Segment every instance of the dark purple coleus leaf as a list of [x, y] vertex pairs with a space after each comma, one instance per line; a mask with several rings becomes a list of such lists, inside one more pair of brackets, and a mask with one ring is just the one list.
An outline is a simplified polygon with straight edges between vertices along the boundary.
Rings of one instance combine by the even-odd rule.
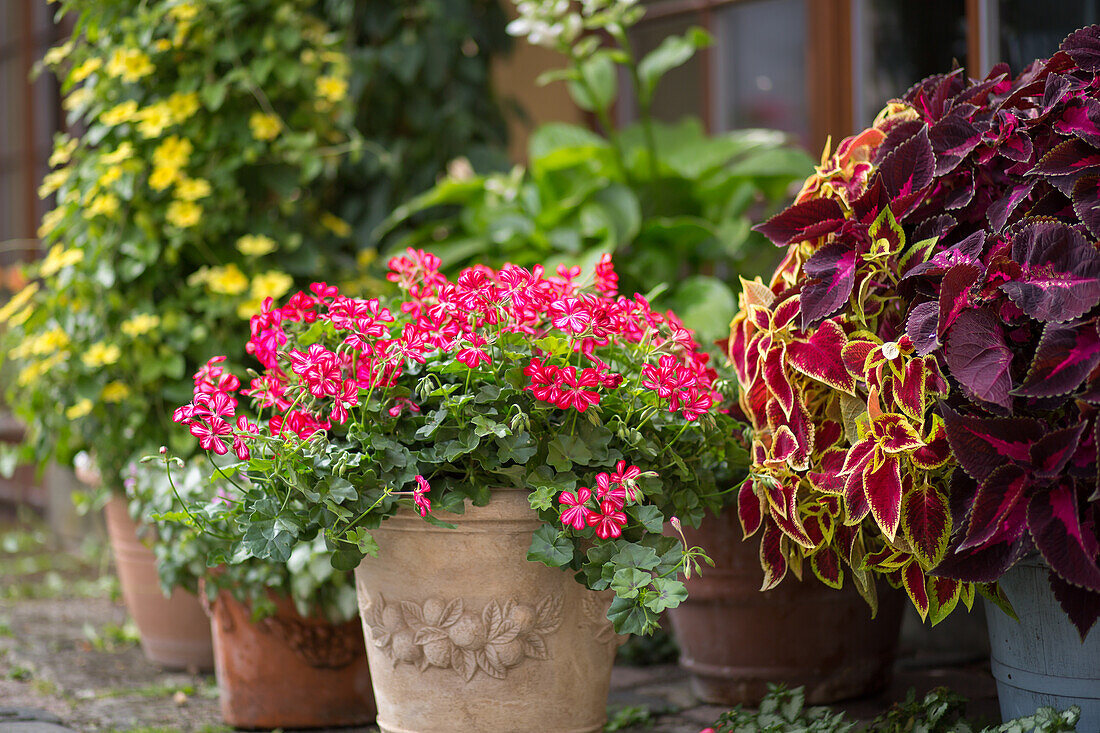
[[932, 182], [935, 169], [935, 157], [926, 126], [910, 137], [882, 159], [875, 175], [881, 179], [886, 190], [892, 200], [917, 194]]
[[815, 279], [808, 282], [803, 288], [800, 301], [801, 317], [801, 328], [805, 331], [835, 313], [846, 303], [853, 288], [857, 255], [855, 249], [843, 242], [834, 242], [821, 248], [805, 262], [803, 268], [807, 275]]
[[981, 483], [975, 496], [969, 515], [965, 537], [957, 549], [961, 551], [985, 545], [1003, 542], [1013, 542], [1018, 539], [1026, 527], [1026, 514], [1027, 500], [1023, 498], [1031, 483], [1028, 473], [1022, 467], [1010, 462], [999, 466]]
[[1002, 230], [1012, 214], [1021, 203], [1026, 200], [1038, 181], [1033, 179], [1014, 187], [1011, 191], [990, 203], [986, 211], [987, 220], [994, 231], [998, 232]]
[[927, 301], [916, 306], [909, 315], [906, 324], [906, 332], [912, 341], [917, 354], [924, 356], [932, 352], [941, 345], [938, 336], [939, 306], [935, 301]]
[[1054, 430], [1035, 443], [1029, 451], [1031, 473], [1039, 479], [1052, 480], [1060, 476], [1078, 449], [1082, 435], [1085, 435], [1086, 421], [1081, 421], [1075, 425]]
[[1060, 51], [1068, 55], [1082, 70], [1093, 73], [1100, 72], [1100, 26], [1093, 25], [1078, 30], [1068, 36], [1061, 44]]
[[1100, 617], [1100, 594], [1071, 584], [1062, 579], [1056, 573], [1052, 572], [1048, 576], [1050, 586], [1061, 607], [1078, 631], [1083, 642], [1091, 629]]
[[929, 138], [935, 155], [936, 163], [934, 173], [937, 178], [955, 169], [962, 160], [981, 142], [982, 134], [981, 130], [962, 114], [963, 110], [952, 110], [952, 112], [934, 124], [929, 130]]
[[846, 219], [839, 205], [834, 199], [816, 198], [791, 206], [762, 224], [753, 228], [767, 237], [778, 246], [785, 246], [793, 242], [809, 240], [838, 230]]
[[946, 235], [956, 227], [957, 223], [955, 218], [948, 214], [941, 214], [932, 217], [920, 223], [915, 229], [912, 238], [912, 242], [919, 242], [932, 237], [940, 238]]
[[1061, 111], [1061, 116], [1053, 121], [1054, 129], [1062, 135], [1073, 135], [1094, 147], [1100, 147], [1100, 101], [1094, 98], [1076, 98], [1069, 100]]
[[938, 336], [942, 337], [963, 312], [973, 307], [971, 288], [982, 279], [983, 271], [978, 265], [964, 262], [953, 266], [945, 273], [942, 279], [939, 294], [939, 305]]
[[1046, 325], [1024, 382], [1012, 392], [1018, 396], [1049, 397], [1069, 394], [1078, 389], [1084, 380], [1100, 362], [1100, 334], [1095, 321], [1064, 324], [1050, 323]]
[[1059, 143], [1043, 156], [1033, 170], [1034, 173], [1049, 176], [1063, 176], [1080, 173], [1084, 171], [1100, 167], [1100, 152], [1082, 140], [1074, 138]]
[[988, 310], [963, 310], [950, 330], [946, 343], [946, 359], [950, 373], [971, 397], [1010, 410], [1012, 405], [1011, 389], [1012, 385], [1010, 372], [1012, 353], [1006, 343], [1001, 322]]
[[1023, 170], [1029, 169], [1033, 151], [1033, 144], [1030, 137], [1024, 131], [1017, 131], [1004, 139], [997, 147], [997, 151], [1001, 156], [1020, 163], [1027, 163]]
[[937, 411], [944, 419], [948, 441], [956, 459], [967, 475], [980, 482], [985, 480], [996, 468], [1009, 461], [1025, 467], [1030, 462], [1030, 449], [1046, 432], [1042, 422], [1031, 418], [1012, 418], [980, 417], [961, 415], [942, 401], [937, 404]]
[[1050, 565], [1053, 571], [1070, 583], [1100, 592], [1100, 569], [1097, 565], [1097, 540], [1094, 533], [1083, 531], [1076, 492], [1072, 481], [1067, 479], [1048, 489], [1039, 492], [1032, 496], [1028, 506], [1028, 526], [1036, 546]]
[[950, 545], [943, 560], [931, 573], [937, 576], [952, 578], [966, 582], [983, 583], [991, 583], [996, 581], [1031, 549], [1032, 543], [1026, 533], [1014, 542], [1002, 542], [961, 551]]
[[902, 281], [921, 275], [938, 275], [961, 263], [977, 263], [981, 258], [985, 243], [985, 232], [979, 230], [971, 234], [957, 244], [937, 252], [926, 261], [914, 266], [905, 272]]
[[1011, 251], [1013, 260], [1021, 265], [1022, 271], [1018, 280], [1004, 283], [1001, 288], [1018, 307], [1030, 316], [1044, 322], [1064, 322], [1078, 318], [1100, 302], [1100, 255], [1081, 233], [1067, 225], [1056, 222], [1043, 221], [1026, 225], [1013, 238]]
[[1100, 237], [1100, 175], [1093, 174], [1081, 177], [1075, 182], [1070, 196], [1074, 212], [1080, 219], [1090, 233], [1095, 237]]
[[1040, 107], [1041, 113], [1046, 113], [1065, 98], [1070, 91], [1074, 89], [1077, 85], [1074, 79], [1066, 75], [1052, 73], [1046, 77], [1044, 91]]
[[975, 193], [975, 183], [973, 171], [964, 168], [942, 182], [939, 205], [944, 209], [949, 210], [961, 209], [969, 204], [973, 200]]

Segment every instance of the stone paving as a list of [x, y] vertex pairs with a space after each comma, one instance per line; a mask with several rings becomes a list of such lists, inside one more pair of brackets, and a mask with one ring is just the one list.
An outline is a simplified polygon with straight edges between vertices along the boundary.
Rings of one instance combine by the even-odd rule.
[[[11, 538], [10, 525], [0, 525], [0, 682], [0, 733], [58, 733], [62, 731], [134, 733], [220, 733], [230, 730], [221, 724], [213, 676], [165, 671], [146, 661], [137, 645], [106, 562], [98, 562], [98, 551], [79, 563], [64, 554], [29, 551]], [[921, 693], [942, 685], [971, 698], [970, 714], [996, 718], [995, 689], [979, 647], [974, 651], [976, 614], [954, 628], [941, 626], [934, 635], [910, 618], [903, 632], [903, 646], [892, 684], [882, 695], [837, 705], [859, 719], [870, 719], [903, 697], [911, 686]], [[640, 725], [618, 728], [627, 732], [697, 733], [725, 711], [723, 707], [698, 703], [692, 696], [686, 675], [673, 664], [649, 666], [615, 666], [608, 706], [612, 713], [627, 708], [647, 719]], [[343, 728], [344, 733], [361, 733], [377, 728]], [[50, 567], [27, 558], [49, 559]]]

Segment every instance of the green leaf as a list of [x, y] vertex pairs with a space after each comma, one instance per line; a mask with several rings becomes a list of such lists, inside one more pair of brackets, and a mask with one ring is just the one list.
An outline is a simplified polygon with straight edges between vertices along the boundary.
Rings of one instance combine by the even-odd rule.
[[647, 108], [652, 101], [657, 84], [667, 72], [686, 63], [694, 54], [696, 50], [708, 46], [711, 42], [711, 37], [707, 32], [699, 28], [692, 28], [683, 36], [669, 36], [655, 49], [644, 57], [638, 64], [638, 71], [641, 87], [638, 91], [640, 103]]
[[580, 64], [581, 80], [568, 82], [568, 89], [575, 103], [584, 110], [591, 112], [608, 110], [616, 98], [617, 92], [617, 75], [616, 66], [610, 54], [605, 51], [599, 51]]
[[592, 455], [587, 444], [578, 436], [559, 434], [548, 444], [547, 463], [557, 471], [562, 472], [570, 470], [575, 463], [582, 465], [589, 465]]
[[619, 598], [636, 598], [641, 588], [648, 586], [653, 579], [650, 573], [630, 567], [626, 567], [615, 571], [610, 586]]
[[607, 615], [612, 622], [615, 632], [621, 634], [649, 634], [655, 628], [655, 624], [646, 608], [633, 600], [616, 596], [609, 608]]
[[551, 122], [540, 126], [532, 133], [528, 145], [528, 157], [533, 163], [547, 156], [556, 151], [567, 148], [606, 148], [608, 144], [602, 137], [586, 128], [562, 123]]
[[686, 327], [696, 332], [696, 338], [699, 343], [706, 344], [728, 336], [730, 322], [737, 311], [737, 300], [729, 286], [716, 278], [704, 275], [699, 275], [686, 278], [677, 286], [672, 297], [668, 299], [668, 304], [681, 319]]
[[333, 476], [327, 480], [329, 495], [335, 499], [346, 501], [355, 501], [358, 497], [358, 493], [349, 481], [341, 477]]
[[687, 589], [683, 582], [673, 578], [653, 577], [653, 590], [646, 594], [645, 605], [658, 614], [668, 608], [675, 608], [688, 597]]
[[629, 508], [628, 511], [648, 532], [659, 533], [663, 530], [664, 524], [664, 515], [657, 506], [650, 504], [644, 504]]
[[542, 525], [534, 532], [526, 560], [540, 562], [551, 567], [560, 567], [572, 562], [574, 551], [573, 543], [552, 527], [548, 525]]
[[650, 547], [634, 544], [628, 544], [609, 559], [611, 563], [622, 568], [633, 568], [641, 570], [652, 570], [660, 565], [660, 560], [656, 551]]
[[518, 432], [495, 440], [498, 446], [497, 456], [502, 464], [512, 462], [517, 464], [524, 465], [537, 453], [538, 447], [527, 431]]
[[334, 551], [331, 556], [331, 564], [334, 569], [345, 572], [354, 570], [360, 563], [365, 554], [356, 546], [350, 546], [345, 543], [341, 543], [340, 548]]

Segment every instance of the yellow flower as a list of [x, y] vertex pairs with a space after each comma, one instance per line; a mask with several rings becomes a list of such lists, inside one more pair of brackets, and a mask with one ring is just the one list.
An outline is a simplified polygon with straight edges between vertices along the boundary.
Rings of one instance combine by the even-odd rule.
[[357, 255], [356, 258], [357, 265], [362, 269], [366, 269], [377, 259], [378, 253], [376, 249], [368, 248], [360, 250]]
[[[34, 309], [30, 305], [17, 312], [9, 318], [7, 320], [10, 326], [15, 327], [21, 326], [32, 314]], [[0, 318], [1, 323], [4, 319]]]
[[181, 178], [177, 184], [175, 192], [178, 198], [185, 201], [194, 201], [209, 196], [211, 192], [211, 186], [207, 180], [199, 178], [195, 179], [187, 178]]
[[115, 403], [125, 400], [131, 393], [130, 388], [125, 384], [119, 381], [113, 381], [105, 385], [101, 393], [101, 398], [104, 402]]
[[102, 155], [100, 159], [103, 163], [110, 165], [121, 163], [132, 157], [134, 150], [133, 146], [129, 141], [125, 141], [118, 146], [115, 150], [110, 153]]
[[136, 338], [150, 332], [158, 327], [161, 321], [160, 317], [154, 314], [142, 313], [133, 316], [121, 324], [121, 329], [124, 334], [133, 338]]
[[65, 249], [61, 244], [55, 244], [50, 250], [42, 262], [40, 269], [40, 276], [45, 277], [51, 277], [62, 269], [80, 262], [83, 258], [83, 252], [76, 248]]
[[149, 186], [154, 190], [161, 191], [169, 187], [179, 176], [179, 172], [177, 168], [161, 166], [154, 169], [153, 173], [149, 176]]
[[190, 141], [174, 135], [167, 138], [154, 150], [153, 161], [155, 165], [181, 169], [188, 163], [193, 147]]
[[155, 50], [162, 52], [168, 50], [172, 47], [172, 42], [165, 38], [161, 38], [156, 40], [154, 44]]
[[339, 237], [347, 237], [351, 234], [352, 230], [351, 226], [344, 220], [328, 212], [321, 213], [320, 223]]
[[116, 344], [107, 344], [101, 341], [91, 345], [88, 349], [82, 356], [82, 360], [85, 365], [90, 368], [96, 368], [109, 365], [117, 362], [121, 355], [121, 350]]
[[176, 92], [169, 96], [167, 100], [167, 105], [172, 115], [173, 120], [177, 123], [183, 122], [189, 118], [198, 110], [200, 105], [197, 92]]
[[155, 68], [148, 56], [139, 49], [117, 49], [112, 55], [107, 65], [107, 73], [112, 77], [121, 77], [124, 82], [135, 82], [152, 73]]
[[16, 358], [25, 358], [29, 356], [46, 356], [55, 354], [70, 345], [70, 340], [66, 333], [59, 328], [56, 328], [43, 332], [33, 337], [29, 337], [12, 350], [11, 355]]
[[120, 179], [122, 175], [122, 167], [116, 164], [110, 166], [102, 173], [96, 183], [101, 187], [105, 188], [111, 185]]
[[279, 135], [282, 127], [280, 120], [275, 115], [259, 112], [255, 112], [250, 116], [249, 125], [253, 135], [257, 140], [266, 141], [272, 140]]
[[38, 197], [44, 199], [59, 189], [62, 184], [67, 180], [71, 172], [69, 168], [63, 168], [48, 174], [43, 179], [43, 181], [38, 190]]
[[169, 125], [173, 124], [173, 115], [166, 102], [160, 102], [140, 110], [136, 115], [138, 131], [146, 138], [152, 138], [159, 137]]
[[185, 2], [169, 9], [168, 14], [178, 22], [185, 22], [193, 20], [197, 15], [199, 8], [192, 2]]
[[66, 212], [65, 207], [57, 207], [46, 213], [43, 217], [42, 222], [37, 231], [37, 236], [41, 239], [46, 238], [56, 227], [65, 216]]
[[269, 297], [278, 299], [291, 289], [293, 285], [293, 278], [285, 273], [277, 271], [270, 271], [257, 275], [251, 283], [250, 294], [253, 299], [261, 299]]
[[102, 59], [96, 57], [92, 57], [79, 64], [71, 71], [70, 76], [72, 81], [78, 83], [85, 80], [92, 74], [99, 70], [103, 65]]
[[76, 149], [78, 145], [78, 140], [74, 138], [68, 138], [65, 136], [59, 136], [49, 159], [49, 165], [54, 168], [67, 164], [70, 161], [72, 154]]
[[260, 312], [262, 308], [263, 302], [263, 298], [251, 298], [242, 302], [237, 308], [237, 313], [239, 317], [245, 320], [250, 320], [252, 316]]
[[117, 105], [106, 111], [100, 115], [100, 121], [108, 125], [115, 126], [132, 120], [137, 111], [138, 107], [137, 103], [132, 100], [128, 100]]
[[333, 103], [339, 102], [346, 97], [348, 84], [345, 79], [333, 76], [327, 75], [318, 78], [317, 83], [317, 90], [319, 95], [326, 100]]
[[65, 60], [73, 49], [73, 41], [70, 39], [64, 43], [49, 50], [43, 57], [43, 61], [46, 65], [55, 66]]
[[120, 203], [118, 196], [112, 193], [102, 193], [95, 196], [83, 212], [86, 219], [101, 215], [112, 217], [117, 213]]
[[18, 311], [28, 303], [39, 290], [39, 285], [36, 283], [30, 283], [14, 295], [2, 306], [0, 306], [0, 323], [7, 321]]
[[237, 240], [236, 245], [237, 249], [243, 254], [247, 256], [262, 256], [268, 254], [276, 249], [277, 245], [275, 241], [265, 235], [253, 235], [249, 234], [241, 237]]
[[175, 200], [170, 203], [166, 212], [166, 220], [171, 224], [179, 228], [187, 228], [193, 226], [198, 223], [201, 218], [202, 212], [202, 207], [195, 203], [190, 201], [185, 201]]
[[212, 292], [227, 295], [238, 295], [246, 291], [249, 284], [247, 277], [241, 271], [236, 264], [232, 263], [226, 266], [210, 268], [205, 274], [204, 279], [208, 288]]
[[76, 420], [84, 417], [91, 413], [94, 404], [87, 398], [83, 398], [76, 403], [68, 408], [65, 412], [66, 418], [70, 420]]

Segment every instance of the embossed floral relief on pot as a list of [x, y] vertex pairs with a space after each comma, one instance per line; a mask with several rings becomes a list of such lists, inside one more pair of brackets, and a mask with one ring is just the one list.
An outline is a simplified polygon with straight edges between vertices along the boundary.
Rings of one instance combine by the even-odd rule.
[[395, 664], [412, 664], [422, 671], [432, 667], [450, 669], [469, 682], [479, 670], [491, 677], [503, 679], [509, 669], [519, 666], [527, 659], [544, 660], [549, 658], [545, 637], [559, 629], [562, 619], [563, 599], [561, 595], [546, 595], [535, 606], [510, 599], [503, 603], [493, 599], [479, 612], [468, 607], [462, 599], [444, 600], [434, 597], [421, 604], [409, 601], [388, 603], [380, 593], [371, 602], [363, 618], [370, 629], [371, 641]]

